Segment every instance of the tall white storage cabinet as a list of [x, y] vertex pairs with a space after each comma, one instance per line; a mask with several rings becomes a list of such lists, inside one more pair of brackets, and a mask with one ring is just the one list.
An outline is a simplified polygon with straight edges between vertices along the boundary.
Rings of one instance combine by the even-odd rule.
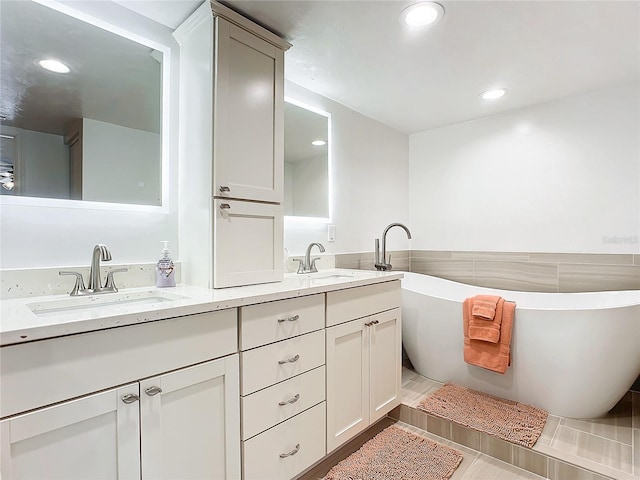
[[217, 288], [278, 281], [283, 279], [283, 196], [284, 134], [283, 130], [284, 86], [284, 52], [290, 45], [279, 37], [220, 4], [206, 2], [175, 31], [174, 35], [180, 44], [180, 192], [181, 254], [184, 281], [189, 284]]

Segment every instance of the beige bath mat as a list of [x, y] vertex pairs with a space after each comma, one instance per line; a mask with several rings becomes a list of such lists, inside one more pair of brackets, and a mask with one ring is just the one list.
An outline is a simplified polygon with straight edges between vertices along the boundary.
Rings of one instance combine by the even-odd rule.
[[417, 408], [436, 416], [450, 420], [458, 424], [492, 435], [507, 441], [531, 448], [540, 436], [548, 415], [546, 411], [539, 408], [493, 396], [464, 387], [448, 383], [424, 399]]
[[445, 480], [451, 477], [463, 458], [463, 453], [414, 434], [392, 425], [381, 432], [362, 446], [359, 450], [337, 464], [328, 473], [324, 480], [419, 480]]

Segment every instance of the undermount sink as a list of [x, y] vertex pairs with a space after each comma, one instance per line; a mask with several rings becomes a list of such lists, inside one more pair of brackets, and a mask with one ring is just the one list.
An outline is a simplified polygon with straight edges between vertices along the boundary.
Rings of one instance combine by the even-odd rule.
[[327, 273], [323, 273], [319, 272], [321, 273], [309, 274], [308, 277], [309, 279], [314, 280], [336, 280], [350, 278], [354, 278], [354, 275], [350, 274]]
[[149, 291], [131, 292], [123, 292], [73, 297], [57, 300], [46, 301], [28, 304], [27, 307], [37, 316], [52, 316], [80, 310], [89, 310], [114, 306], [146, 305], [185, 299], [188, 297], [158, 290], [147, 290]]

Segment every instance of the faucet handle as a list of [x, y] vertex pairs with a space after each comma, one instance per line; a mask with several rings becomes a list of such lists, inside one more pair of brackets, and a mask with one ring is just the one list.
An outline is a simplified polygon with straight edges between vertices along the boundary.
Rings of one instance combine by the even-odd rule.
[[59, 275], [62, 276], [68, 275], [77, 277], [73, 288], [70, 293], [71, 296], [75, 296], [81, 294], [79, 293], [87, 290], [85, 286], [82, 274], [77, 272], [71, 271], [59, 271]]
[[316, 264], [316, 261], [321, 259], [321, 257], [316, 257], [311, 260], [310, 269], [309, 268], [309, 273], [316, 273], [318, 272], [315, 262]]
[[110, 270], [107, 274], [105, 285], [104, 289], [109, 289], [113, 291], [113, 292], [117, 292], [118, 290], [114, 282], [114, 273], [127, 272], [129, 268], [118, 268], [116, 269]]
[[295, 258], [292, 260], [299, 262], [297, 273], [300, 274], [305, 273], [304, 266], [304, 259]]

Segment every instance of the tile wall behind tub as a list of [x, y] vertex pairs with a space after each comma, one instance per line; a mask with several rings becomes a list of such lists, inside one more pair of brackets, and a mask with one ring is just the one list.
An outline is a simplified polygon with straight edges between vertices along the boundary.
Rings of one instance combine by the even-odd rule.
[[412, 250], [410, 254], [410, 266], [412, 272], [423, 273], [479, 286], [509, 290], [543, 292], [578, 292], [640, 289], [640, 255], [628, 254], [583, 254], [561, 253], [497, 252], [473, 252]]
[[[391, 262], [394, 270], [402, 270], [425, 274], [473, 285], [509, 290], [543, 292], [573, 292], [627, 290], [640, 289], [640, 254], [583, 254], [561, 253], [497, 252], [478, 252], [411, 250], [411, 251], [391, 251]], [[374, 270], [374, 252], [359, 253], [335, 254], [335, 264], [336, 268], [348, 268]]]

